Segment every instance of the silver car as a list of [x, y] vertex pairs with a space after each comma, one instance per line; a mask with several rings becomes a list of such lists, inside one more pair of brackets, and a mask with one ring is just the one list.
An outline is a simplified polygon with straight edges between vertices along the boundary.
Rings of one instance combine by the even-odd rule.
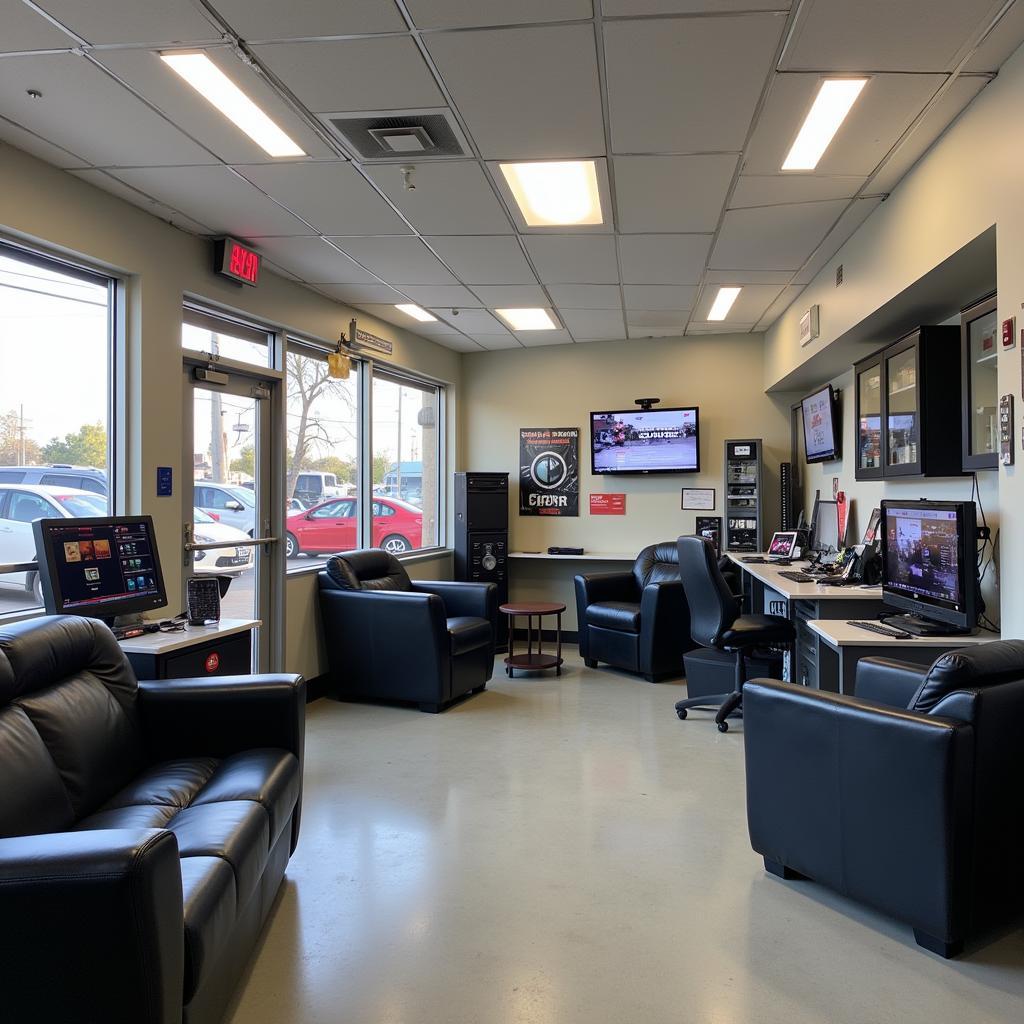
[[255, 495], [252, 491], [243, 487], [206, 481], [194, 481], [194, 506], [212, 516], [215, 520], [239, 530], [251, 537], [254, 536], [256, 505]]

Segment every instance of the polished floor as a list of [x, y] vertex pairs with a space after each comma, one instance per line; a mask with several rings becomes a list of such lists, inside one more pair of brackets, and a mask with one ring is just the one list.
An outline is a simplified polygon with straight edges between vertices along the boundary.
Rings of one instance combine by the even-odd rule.
[[488, 691], [437, 717], [399, 708], [318, 701], [309, 707], [305, 798], [301, 839], [273, 918], [231, 1020], [236, 1024], [880, 1024], [983, 1024], [1024, 1020], [1024, 932], [1016, 932], [951, 963], [918, 950], [908, 929], [807, 883], [790, 883], [766, 876], [746, 837], [741, 723], [721, 736], [701, 712], [680, 723], [672, 710], [680, 685], [653, 685], [604, 670], [588, 671], [574, 655], [565, 675], [508, 680], [499, 669]]

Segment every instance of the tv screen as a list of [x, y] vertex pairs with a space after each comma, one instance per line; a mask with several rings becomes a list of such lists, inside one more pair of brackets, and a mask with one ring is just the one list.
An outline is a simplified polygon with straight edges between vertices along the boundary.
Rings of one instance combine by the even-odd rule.
[[591, 435], [592, 469], [594, 473], [677, 473], [700, 472], [698, 407], [681, 407], [645, 411], [641, 409], [591, 412]]
[[911, 501], [902, 506], [894, 503], [885, 506], [886, 547], [884, 584], [887, 589], [912, 598], [958, 607], [962, 600], [962, 590], [958, 512], [954, 507], [928, 507]]
[[801, 405], [806, 459], [808, 463], [837, 459], [839, 455], [838, 432], [835, 414], [836, 408], [834, 392], [830, 384], [824, 388], [803, 399]]

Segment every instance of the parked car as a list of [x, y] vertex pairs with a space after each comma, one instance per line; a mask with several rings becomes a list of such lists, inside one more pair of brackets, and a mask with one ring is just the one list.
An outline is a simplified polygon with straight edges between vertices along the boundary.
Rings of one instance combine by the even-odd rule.
[[[286, 556], [292, 559], [302, 553], [331, 553], [355, 549], [357, 540], [356, 498], [343, 498], [323, 502], [303, 512], [290, 514], [286, 520]], [[422, 510], [395, 498], [374, 498], [372, 506], [373, 533], [372, 544], [396, 555], [422, 547]]]
[[52, 464], [47, 466], [0, 466], [0, 484], [28, 484], [78, 489], [106, 496], [108, 492], [107, 476], [105, 471], [97, 468], [67, 464]]
[[[254, 559], [254, 551], [253, 547], [226, 547], [222, 549], [194, 552], [193, 571], [198, 574], [209, 573], [238, 576], [252, 567]], [[240, 530], [219, 522], [199, 508], [194, 508], [194, 538], [197, 543], [212, 543], [244, 541], [249, 539], [247, 534]]]
[[[32, 523], [41, 518], [67, 518], [104, 516], [108, 514], [106, 499], [95, 493], [80, 489], [28, 484], [0, 484], [0, 563], [10, 564], [36, 561], [36, 550]], [[32, 571], [0, 575], [0, 586], [19, 589], [32, 593], [38, 603], [42, 605], [42, 595], [38, 572]]]
[[335, 474], [324, 472], [301, 472], [297, 475], [293, 491], [293, 496], [303, 502], [307, 508], [331, 498], [338, 498], [346, 496], [346, 492], [339, 483]]
[[286, 516], [294, 512], [305, 511], [306, 507], [300, 499], [294, 497], [285, 500], [285, 510]]
[[219, 522], [242, 531], [250, 537], [254, 536], [256, 502], [254, 493], [243, 487], [197, 479], [194, 484], [194, 506], [211, 515], [214, 515]]

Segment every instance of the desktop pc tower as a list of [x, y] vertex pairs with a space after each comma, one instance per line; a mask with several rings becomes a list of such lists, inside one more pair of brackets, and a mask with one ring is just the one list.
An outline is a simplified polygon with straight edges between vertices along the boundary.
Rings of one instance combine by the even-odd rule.
[[[461, 472], [455, 474], [455, 508], [454, 577], [459, 581], [496, 583], [498, 591], [498, 606], [508, 601], [508, 473]], [[499, 614], [495, 623], [497, 647], [503, 650], [507, 645], [507, 617]]]

